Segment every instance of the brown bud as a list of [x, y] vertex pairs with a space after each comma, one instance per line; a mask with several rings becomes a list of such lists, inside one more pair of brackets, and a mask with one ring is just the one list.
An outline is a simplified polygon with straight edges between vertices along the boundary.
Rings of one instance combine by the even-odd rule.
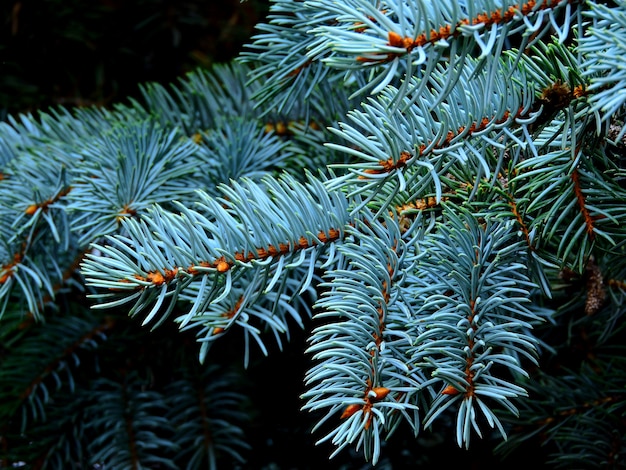
[[230, 269], [230, 266], [226, 261], [222, 260], [216, 264], [216, 268], [218, 272], [223, 273], [224, 273]]
[[455, 386], [449, 385], [442, 391], [443, 396], [444, 395], [456, 395], [460, 393], [461, 392], [454, 387]]
[[396, 47], [403, 47], [403, 39], [399, 34], [392, 31], [388, 33], [388, 41], [389, 45]]
[[385, 387], [376, 387], [371, 390], [375, 393], [375, 396], [374, 400], [378, 401], [382, 400], [390, 393], [390, 389], [389, 389]]
[[287, 134], [287, 126], [285, 122], [277, 122], [276, 125], [275, 130], [278, 135], [283, 135]]
[[350, 417], [362, 408], [362, 405], [358, 404], [351, 404], [346, 407], [341, 416], [340, 419], [344, 419]]

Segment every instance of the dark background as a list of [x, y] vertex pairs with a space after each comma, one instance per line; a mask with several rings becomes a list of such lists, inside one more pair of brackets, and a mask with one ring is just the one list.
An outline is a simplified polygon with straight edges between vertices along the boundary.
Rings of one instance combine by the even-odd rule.
[[169, 83], [196, 67], [227, 61], [236, 56], [254, 33], [254, 26], [264, 18], [267, 12], [269, 0], [149, 0], [1, 0], [0, 5], [2, 23], [0, 34], [0, 119], [19, 112], [28, 112], [54, 105], [74, 106], [93, 105], [109, 105], [128, 96], [137, 96], [139, 83], [150, 81]]

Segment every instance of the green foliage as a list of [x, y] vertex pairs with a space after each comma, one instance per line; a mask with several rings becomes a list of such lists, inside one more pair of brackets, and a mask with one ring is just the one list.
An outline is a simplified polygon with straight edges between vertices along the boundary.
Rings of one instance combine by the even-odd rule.
[[[544, 462], [562, 468], [621, 468], [625, 459], [626, 365], [623, 357], [626, 280], [626, 176], [623, 78], [626, 2], [532, 1], [296, 1], [276, 0], [248, 51], [232, 64], [193, 72], [173, 86], [144, 85], [142, 98], [110, 109], [57, 110], [9, 118], [0, 126], [0, 266], [2, 404], [0, 408], [3, 463], [75, 468], [97, 465], [114, 468], [196, 468], [244, 465], [258, 449], [251, 448], [255, 398], [287, 393], [262, 379], [251, 387], [244, 379], [264, 356], [279, 354], [300, 329], [309, 337], [301, 406], [320, 445], [338, 460], [345, 456], [391, 468], [390, 450], [397, 439], [414, 462], [441, 463], [447, 456], [428, 455], [425, 435], [471, 452], [482, 438], [499, 457], [524, 462], [541, 447]], [[268, 411], [273, 417], [283, 413], [282, 404]], [[52, 439], [51, 428], [64, 430]]]

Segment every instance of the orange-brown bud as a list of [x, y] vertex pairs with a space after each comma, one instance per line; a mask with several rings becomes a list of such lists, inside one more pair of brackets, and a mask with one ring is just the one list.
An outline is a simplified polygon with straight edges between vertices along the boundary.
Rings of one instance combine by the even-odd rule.
[[341, 416], [340, 419], [344, 419], [349, 417], [353, 415], [357, 412], [362, 408], [362, 405], [358, 404], [351, 404], [346, 407]]
[[371, 390], [375, 393], [375, 396], [374, 400], [378, 401], [382, 400], [390, 393], [390, 389], [389, 389], [385, 387], [376, 387]]
[[160, 272], [156, 272], [152, 273], [152, 272], [147, 274], [147, 280], [151, 282], [156, 285], [161, 285], [165, 282], [165, 278]]
[[451, 385], [447, 385], [442, 392], [443, 395], [456, 395], [460, 393], [460, 391], [453, 386]]
[[287, 134], [287, 125], [286, 123], [281, 121], [276, 123], [275, 130], [278, 135], [283, 135]]
[[217, 263], [216, 268], [218, 272], [223, 273], [227, 272], [230, 268], [230, 265], [225, 261], [222, 260]]
[[388, 33], [388, 44], [394, 47], [403, 47], [404, 43], [403, 44], [403, 39], [399, 34], [392, 31]]

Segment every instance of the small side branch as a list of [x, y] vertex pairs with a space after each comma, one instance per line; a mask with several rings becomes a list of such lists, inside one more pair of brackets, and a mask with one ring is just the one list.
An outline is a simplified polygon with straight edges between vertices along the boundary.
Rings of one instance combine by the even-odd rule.
[[512, 195], [509, 195], [509, 206], [511, 207], [511, 211], [521, 230], [528, 246], [531, 251], [535, 251], [535, 248], [531, 241], [530, 237], [530, 233], [526, 224], [523, 218], [518, 209], [517, 203], [516, 202]]
[[[453, 385], [446, 386], [441, 393], [444, 395], [458, 395], [459, 393], [463, 393], [466, 399], [474, 396], [474, 372], [472, 369], [474, 362], [474, 353], [473, 353], [475, 342], [472, 337], [468, 337], [468, 356], [466, 357], [465, 380], [468, 384], [463, 392], [459, 390]], [[475, 300], [470, 300], [470, 313], [467, 319], [473, 332], [476, 332], [475, 315]]]
[[37, 375], [24, 390], [21, 394], [19, 400], [23, 401], [31, 395], [38, 385], [42, 383], [48, 375], [58, 368], [62, 361], [69, 357], [84, 344], [89, 342], [101, 334], [113, 328], [116, 322], [112, 317], [108, 316], [104, 318], [103, 322], [91, 330], [87, 332], [80, 338], [68, 347], [58, 356], [52, 359], [40, 374]]
[[[149, 272], [144, 276], [138, 275], [134, 276], [140, 283], [134, 287], [138, 289], [144, 289], [146, 281], [156, 287], [171, 283], [182, 272], [193, 276], [205, 274], [207, 268], [211, 268], [222, 274], [227, 272], [238, 262], [260, 261], [295, 253], [301, 250], [320, 245], [334, 242], [341, 238], [342, 231], [332, 228], [325, 232], [320, 230], [315, 239], [309, 241], [304, 236], [299, 238], [297, 242], [281, 243], [277, 246], [271, 245], [257, 248], [255, 253], [251, 251], [247, 253], [237, 252], [229, 259], [223, 256], [211, 261], [201, 261], [184, 269], [178, 268], [164, 268], [160, 271]], [[127, 284], [133, 283], [128, 278], [117, 281]], [[118, 287], [108, 287], [112, 291], [127, 290]]]
[[[496, 9], [490, 13], [486, 12], [478, 14], [473, 18], [464, 18], [455, 25], [447, 24], [420, 34], [416, 37], [403, 37], [395, 31], [388, 31], [388, 46], [405, 49], [404, 53], [389, 53], [383, 58], [357, 56], [356, 61], [364, 63], [384, 63], [392, 61], [396, 58], [411, 53], [414, 49], [431, 45], [439, 41], [448, 41], [463, 34], [461, 27], [482, 25], [486, 28], [496, 25], [504, 24], [519, 19], [519, 14], [523, 17], [529, 17], [541, 10], [545, 10], [559, 6], [562, 0], [548, 0], [541, 2], [530, 0], [522, 5], [513, 5], [505, 9]], [[356, 32], [364, 32], [366, 28], [359, 28]]]
[[594, 219], [589, 212], [586, 206], [586, 200], [580, 182], [580, 176], [578, 170], [574, 169], [571, 176], [572, 181], [579, 208], [584, 220], [586, 227], [586, 231], [589, 238], [593, 241], [595, 237], [594, 226]]
[[[466, 133], [468, 137], [475, 133], [481, 132], [488, 128], [491, 124], [501, 125], [507, 122], [511, 118], [512, 112], [507, 109], [500, 118], [490, 117], [485, 117], [478, 121], [474, 122], [468, 126], [461, 126], [456, 132], [450, 131], [440, 140], [433, 145], [432, 142], [420, 145], [418, 150], [416, 156], [424, 156], [429, 154], [436, 150], [441, 150], [451, 145], [451, 141], [460, 135]], [[377, 175], [382, 174], [388, 174], [395, 170], [405, 167], [414, 156], [408, 151], [402, 151], [397, 161], [392, 158], [378, 161], [380, 168], [371, 168], [364, 170], [365, 174]], [[523, 109], [520, 108], [515, 114], [514, 119], [522, 116]], [[368, 177], [362, 174], [358, 179], [365, 179]], [[427, 148], [430, 151], [426, 152]]]
[[[222, 314], [222, 318], [229, 320], [233, 318], [241, 309], [243, 302], [244, 298], [245, 297], [241, 296], [232, 308]], [[214, 327], [212, 334], [215, 335], [225, 332], [225, 327]]]
[[32, 204], [25, 209], [25, 213], [28, 215], [33, 215], [40, 209], [45, 212], [49, 209], [49, 206], [53, 204], [68, 194], [72, 190], [71, 185], [59, 191], [57, 195], [51, 198], [40, 203], [36, 203]]

